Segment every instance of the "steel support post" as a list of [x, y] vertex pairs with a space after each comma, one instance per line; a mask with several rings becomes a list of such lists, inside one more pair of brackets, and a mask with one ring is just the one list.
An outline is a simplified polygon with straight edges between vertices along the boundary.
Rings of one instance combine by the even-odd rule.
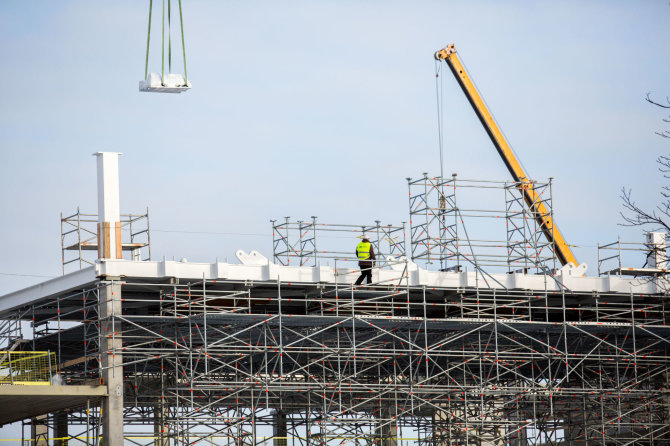
[[121, 350], [122, 344], [120, 323], [115, 321], [115, 316], [121, 316], [121, 285], [118, 277], [107, 277], [108, 283], [101, 288], [99, 300], [100, 334], [100, 348], [102, 363], [102, 377], [107, 387], [108, 396], [104, 398], [102, 407], [103, 429], [103, 446], [120, 446], [124, 445], [123, 430], [123, 371]]

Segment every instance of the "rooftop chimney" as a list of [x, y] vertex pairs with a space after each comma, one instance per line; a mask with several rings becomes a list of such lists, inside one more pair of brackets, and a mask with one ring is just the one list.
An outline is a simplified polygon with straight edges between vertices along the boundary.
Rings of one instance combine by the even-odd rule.
[[112, 152], [98, 152], [93, 154], [97, 157], [97, 180], [98, 202], [98, 224], [97, 228], [98, 240], [98, 259], [122, 259], [121, 230], [119, 196], [118, 156], [122, 153]]

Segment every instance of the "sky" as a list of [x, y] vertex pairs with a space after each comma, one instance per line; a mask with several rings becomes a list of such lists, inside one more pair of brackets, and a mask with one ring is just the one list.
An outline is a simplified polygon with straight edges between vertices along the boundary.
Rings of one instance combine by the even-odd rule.
[[[531, 176], [539, 181], [552, 177], [555, 219], [580, 260], [596, 271], [596, 245], [618, 239], [642, 243], [642, 229], [622, 227], [620, 189], [628, 186], [641, 206], [654, 207], [666, 180], [656, 172], [655, 158], [670, 152], [670, 142], [653, 133], [666, 127], [667, 112], [644, 101], [647, 92], [662, 102], [670, 93], [669, 28], [670, 6], [667, 1], [565, 1], [559, 2], [499, 1], [183, 1], [183, 14], [188, 74], [193, 90], [177, 95], [139, 93], [137, 84], [144, 76], [148, 2], [117, 0], [113, 2], [3, 0], [0, 4], [0, 57], [4, 89], [0, 103], [0, 169], [2, 256], [0, 260], [0, 295], [61, 275], [60, 213], [96, 212], [95, 151], [120, 151], [121, 212], [141, 213], [149, 206], [153, 259], [232, 260], [237, 248], [272, 255], [271, 219], [306, 219], [315, 214], [321, 222], [353, 224], [397, 224], [408, 220], [407, 177], [440, 174], [434, 51], [453, 42], [490, 108]], [[510, 175], [453, 78], [443, 70], [444, 173], [458, 172], [459, 178], [507, 180]], [[155, 2], [149, 71], [160, 71], [160, 2]], [[173, 72], [182, 73], [179, 36], [173, 25]], [[352, 250], [357, 240], [341, 241]]]

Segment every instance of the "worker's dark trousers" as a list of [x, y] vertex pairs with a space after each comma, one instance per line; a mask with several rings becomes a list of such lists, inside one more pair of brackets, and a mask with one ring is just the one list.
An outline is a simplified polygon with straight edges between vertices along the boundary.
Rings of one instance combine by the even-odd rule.
[[354, 284], [359, 285], [363, 282], [366, 277], [367, 279], [367, 283], [370, 284], [372, 283], [372, 262], [366, 261], [362, 262], [359, 262], [359, 266], [361, 269], [361, 274]]

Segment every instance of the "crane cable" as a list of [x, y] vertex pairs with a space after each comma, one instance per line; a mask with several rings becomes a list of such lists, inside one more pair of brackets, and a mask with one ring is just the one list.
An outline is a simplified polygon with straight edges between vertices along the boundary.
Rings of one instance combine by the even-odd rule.
[[[525, 173], [528, 181], [532, 182], [531, 177], [528, 170], [507, 137], [501, 126], [498, 123], [498, 121], [485, 99], [481, 93], [481, 91], [472, 77], [469, 78], [478, 93], [481, 99], [492, 118], [517, 161]], [[460, 59], [461, 63], [465, 69], [466, 73], [471, 73], [470, 72], [461, 54]]]
[[443, 164], [443, 83], [440, 74], [442, 70], [442, 65], [439, 61], [435, 61], [435, 77], [436, 93], [437, 109], [438, 139], [440, 162], [440, 176], [444, 179]]
[[[187, 71], [185, 45], [185, 41], [183, 21], [182, 2], [178, 0], [181, 38], [184, 69], [184, 81], [187, 85]], [[148, 69], [150, 42], [150, 38], [152, 18], [153, 0], [150, 0], [149, 9], [148, 27], [145, 62], [145, 74], [144, 78], [148, 79]], [[165, 47], [165, 0], [163, 0], [162, 22], [161, 63], [161, 81], [164, 77]], [[168, 0], [168, 12], [167, 16], [168, 24], [168, 72], [171, 72], [171, 62], [172, 58], [171, 51], [171, 0]]]

